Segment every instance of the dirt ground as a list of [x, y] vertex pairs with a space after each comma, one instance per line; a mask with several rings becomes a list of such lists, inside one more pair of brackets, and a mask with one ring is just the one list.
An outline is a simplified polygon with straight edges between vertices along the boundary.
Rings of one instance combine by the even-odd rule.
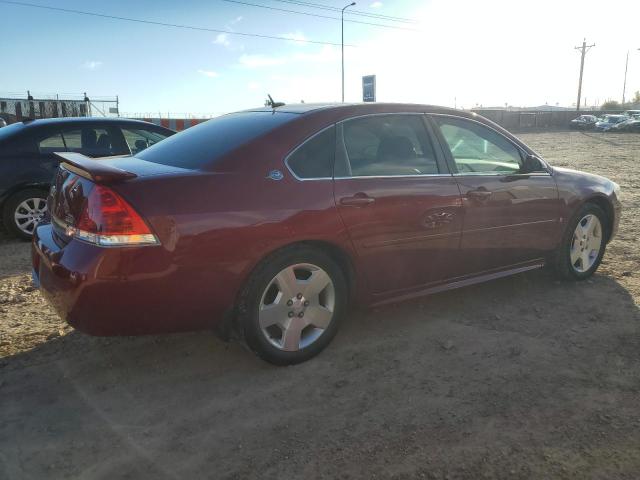
[[384, 308], [351, 314], [331, 346], [319, 357], [296, 367], [276, 368], [262, 362], [236, 344], [226, 344], [206, 333], [134, 338], [91, 338], [67, 328], [29, 285], [29, 245], [0, 237], [0, 479], [105, 478], [157, 479], [338, 478], [529, 479], [640, 478], [640, 247], [640, 135], [586, 134], [575, 132], [520, 135], [553, 165], [573, 167], [608, 176], [623, 186], [625, 210], [619, 236], [610, 244], [601, 269], [593, 279], [582, 283], [562, 283], [539, 271]]

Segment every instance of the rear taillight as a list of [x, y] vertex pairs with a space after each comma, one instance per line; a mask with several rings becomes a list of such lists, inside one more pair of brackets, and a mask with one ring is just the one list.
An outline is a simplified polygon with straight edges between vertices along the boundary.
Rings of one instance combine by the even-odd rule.
[[159, 244], [159, 241], [142, 218], [125, 200], [112, 190], [102, 185], [95, 185], [85, 202], [81, 213], [73, 226], [65, 225], [67, 235], [92, 243], [104, 246], [149, 245]]

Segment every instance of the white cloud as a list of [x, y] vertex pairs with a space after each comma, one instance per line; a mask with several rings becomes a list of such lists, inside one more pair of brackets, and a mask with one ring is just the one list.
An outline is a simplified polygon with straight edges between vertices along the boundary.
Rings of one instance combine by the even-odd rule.
[[231, 26], [232, 25], [236, 24], [243, 20], [244, 17], [243, 16], [239, 16], [230, 22]]
[[247, 88], [252, 91], [256, 91], [262, 88], [262, 87], [261, 83], [253, 81], [252, 81], [247, 84]]
[[228, 34], [224, 33], [219, 33], [213, 41], [212, 43], [219, 45], [225, 46], [226, 47], [230, 46], [231, 43], [228, 37]]
[[200, 69], [196, 71], [200, 74], [210, 78], [214, 78], [219, 77], [219, 74], [218, 73], [214, 71], [209, 71]]
[[272, 56], [260, 54], [243, 54], [239, 59], [239, 64], [247, 68], [257, 68], [274, 66], [279, 65], [286, 63], [286, 58], [282, 57]]
[[369, 5], [371, 6], [369, 7], [376, 9], [382, 8], [383, 4], [381, 1], [375, 1]]
[[295, 31], [297, 32], [292, 32], [280, 34], [279, 36], [292, 40], [293, 40], [298, 44], [306, 45], [307, 37], [300, 31]]
[[89, 60], [83, 63], [82, 67], [88, 70], [96, 70], [100, 68], [103, 65], [103, 61]]
[[331, 45], [325, 45], [318, 51], [314, 53], [297, 53], [292, 56], [292, 60], [297, 61], [302, 61], [314, 63], [326, 63], [338, 60], [340, 57], [340, 52], [338, 48]]
[[262, 54], [243, 54], [239, 59], [239, 65], [251, 69], [278, 66], [286, 64], [298, 63], [317, 64], [324, 64], [340, 60], [340, 52], [338, 48], [330, 45], [327, 45], [314, 52], [310, 51], [306, 52], [300, 52], [289, 55], [274, 56]]

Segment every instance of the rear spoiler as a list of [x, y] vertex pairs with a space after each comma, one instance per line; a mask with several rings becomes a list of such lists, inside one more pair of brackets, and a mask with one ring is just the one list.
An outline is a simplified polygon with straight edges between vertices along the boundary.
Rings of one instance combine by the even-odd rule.
[[107, 183], [126, 180], [134, 178], [138, 175], [115, 167], [96, 159], [91, 158], [79, 153], [71, 152], [55, 152], [54, 154], [62, 159], [61, 166], [66, 169], [78, 175], [98, 183]]

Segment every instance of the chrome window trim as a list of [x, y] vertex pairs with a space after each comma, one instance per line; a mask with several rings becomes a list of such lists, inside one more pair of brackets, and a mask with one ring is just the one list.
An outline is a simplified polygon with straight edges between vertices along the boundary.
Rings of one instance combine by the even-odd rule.
[[527, 177], [536, 176], [547, 177], [552, 175], [548, 172], [543, 172], [521, 173], [515, 172], [511, 173], [503, 172], [489, 172], [485, 173], [481, 172], [468, 172], [464, 173], [455, 173], [451, 175], [455, 177], [474, 176], [498, 176], [502, 177], [511, 176], [520, 176]]
[[333, 124], [327, 126], [308, 137], [286, 155], [284, 161], [286, 167], [290, 174], [297, 180], [302, 182], [305, 181], [333, 180], [333, 164], [331, 174], [327, 177], [317, 177], [303, 178], [298, 176], [293, 170], [289, 164], [289, 158], [294, 154], [307, 143], [312, 140], [319, 135], [323, 133], [331, 128], [336, 128], [336, 123], [331, 123]]
[[[506, 136], [501, 132], [489, 125], [474, 119], [451, 114], [437, 113], [429, 113], [425, 115], [436, 117], [446, 117], [473, 122], [491, 130], [502, 137], [511, 144], [522, 154], [522, 153], [526, 154], [525, 149]], [[502, 173], [480, 173], [476, 175], [504, 176], [505, 175], [529, 175], [538, 174], [551, 176], [552, 169], [538, 154], [534, 152], [536, 156], [541, 162], [544, 168], [545, 172], [534, 172], [527, 174], [522, 174], [516, 173], [512, 174]], [[452, 175], [456, 176], [465, 175], [465, 174], [455, 173]], [[478, 114], [472, 113], [476, 115]]]
[[[405, 179], [410, 178], [433, 177], [452, 177], [452, 173], [440, 173], [436, 174], [392, 175], [347, 176], [335, 177], [332, 179], [336, 180], [361, 179], [389, 179], [398, 178]], [[347, 118], [336, 123], [336, 125], [340, 125], [350, 121], [368, 117], [389, 116], [401, 115], [404, 116], [410, 115], [423, 117], [427, 114], [424, 112], [390, 112], [386, 113], [377, 113], [365, 114]], [[432, 136], [425, 125], [424, 128], [428, 139], [431, 144], [434, 156], [437, 156], [433, 142]]]
[[435, 178], [437, 177], [442, 178], [446, 177], [452, 179], [453, 175], [449, 173], [446, 174], [426, 174], [404, 175], [381, 175], [359, 176], [348, 176], [334, 177], [334, 180], [341, 180], [364, 179], [402, 179], [421, 178], [428, 177]]

